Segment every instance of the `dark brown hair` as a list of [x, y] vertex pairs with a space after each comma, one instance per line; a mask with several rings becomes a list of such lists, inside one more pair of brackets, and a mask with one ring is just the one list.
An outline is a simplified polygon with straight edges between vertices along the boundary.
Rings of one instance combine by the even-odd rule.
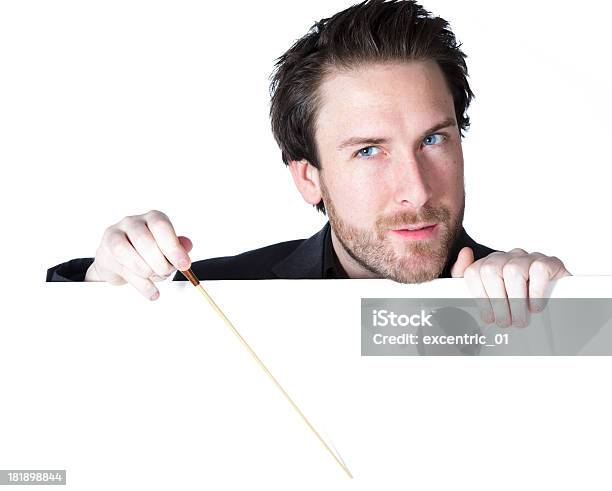
[[[326, 74], [332, 68], [349, 69], [355, 65], [371, 62], [433, 60], [437, 62], [443, 73], [454, 100], [455, 114], [462, 135], [469, 126], [469, 118], [466, 111], [473, 97], [467, 78], [466, 57], [445, 19], [434, 16], [413, 0], [367, 0], [315, 23], [305, 36], [296, 41], [292, 47], [276, 60], [270, 86], [271, 104], [270, 115], [273, 134], [281, 150], [283, 160], [287, 165], [292, 160], [307, 160], [317, 168], [321, 167], [314, 136], [318, 102], [318, 89]], [[324, 206], [321, 201], [316, 207], [325, 214]]]

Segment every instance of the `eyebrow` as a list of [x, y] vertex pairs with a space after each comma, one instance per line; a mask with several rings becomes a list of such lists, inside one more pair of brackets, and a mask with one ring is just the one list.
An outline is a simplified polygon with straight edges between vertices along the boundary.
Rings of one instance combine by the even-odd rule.
[[[342, 142], [337, 148], [339, 150], [349, 147], [365, 145], [377, 145], [384, 144], [389, 142], [389, 138], [383, 137], [350, 137]], [[450, 117], [446, 119], [430, 128], [422, 134], [422, 138], [432, 134], [441, 129], [453, 126], [457, 124], [454, 118]]]

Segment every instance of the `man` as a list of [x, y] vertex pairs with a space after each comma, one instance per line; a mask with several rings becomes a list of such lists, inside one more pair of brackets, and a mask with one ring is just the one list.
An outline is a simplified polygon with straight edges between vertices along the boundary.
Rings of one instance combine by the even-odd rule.
[[[424, 282], [440, 277], [465, 277], [476, 298], [517, 298], [523, 301], [483, 303], [483, 320], [503, 325], [525, 325], [529, 311], [538, 311], [549, 282], [569, 274], [559, 259], [515, 249], [505, 254], [473, 242], [462, 227], [465, 201], [461, 137], [470, 124], [466, 111], [473, 96], [467, 80], [466, 60], [445, 20], [434, 17], [413, 1], [368, 0], [318, 22], [278, 60], [271, 85], [271, 127], [294, 181], [304, 200], [329, 216], [329, 223], [310, 239], [284, 242], [231, 257], [209, 259], [191, 264], [188, 254], [192, 247], [190, 239], [176, 234], [168, 216], [158, 211], [127, 217], [106, 229], [95, 258], [76, 259], [49, 269], [46, 281], [106, 281], [116, 285], [128, 282], [153, 301], [160, 295], [153, 282], [163, 280], [178, 269], [191, 268], [201, 279], [347, 278], [389, 278], [399, 282]], [[173, 279], [185, 279], [178, 272]]]

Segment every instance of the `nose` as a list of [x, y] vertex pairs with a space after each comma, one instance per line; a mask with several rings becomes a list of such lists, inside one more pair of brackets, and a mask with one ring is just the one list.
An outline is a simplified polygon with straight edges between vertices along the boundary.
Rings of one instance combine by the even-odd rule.
[[429, 184], [427, 173], [423, 165], [419, 160], [415, 154], [410, 156], [405, 157], [394, 166], [394, 171], [393, 175], [395, 192], [394, 199], [396, 203], [402, 206], [408, 206], [415, 209], [423, 207], [432, 197], [432, 190]]

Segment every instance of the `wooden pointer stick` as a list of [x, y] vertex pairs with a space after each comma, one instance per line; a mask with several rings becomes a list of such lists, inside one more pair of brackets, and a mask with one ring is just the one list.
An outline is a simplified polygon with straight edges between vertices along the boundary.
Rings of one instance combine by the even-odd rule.
[[207, 291], [203, 288], [198, 279], [191, 269], [181, 272], [204, 296], [211, 306], [223, 320], [232, 331], [255, 360], [281, 392], [321, 443], [347, 475], [350, 479], [354, 478], [348, 468], [331, 449], [286, 391], [280, 384], [246, 341], [241, 335], [217, 304], [214, 301]]

